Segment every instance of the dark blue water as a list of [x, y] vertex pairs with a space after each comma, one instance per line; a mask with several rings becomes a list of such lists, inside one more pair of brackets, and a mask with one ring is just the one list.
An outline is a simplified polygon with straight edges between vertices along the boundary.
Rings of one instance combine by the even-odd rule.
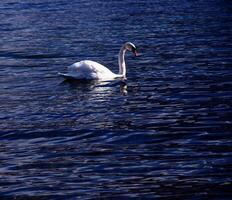
[[[227, 0], [169, 0], [165, 1], [151, 0], [132, 1], [128, 0], [94, 1], [86, 0], [72, 1], [58, 0], [54, 1], [36, 0], [21, 1], [11, 0], [2, 0], [0, 5], [0, 198], [33, 199], [170, 199], [232, 199], [232, 193], [232, 30], [232, 2]], [[135, 58], [128, 54], [126, 60], [128, 71], [126, 83], [118, 82], [104, 84], [96, 82], [90, 83], [64, 82], [57, 72], [65, 72], [67, 66], [82, 59], [90, 59], [106, 65], [114, 72], [118, 72], [117, 57], [119, 49], [125, 41], [131, 41], [139, 47], [140, 56]]]

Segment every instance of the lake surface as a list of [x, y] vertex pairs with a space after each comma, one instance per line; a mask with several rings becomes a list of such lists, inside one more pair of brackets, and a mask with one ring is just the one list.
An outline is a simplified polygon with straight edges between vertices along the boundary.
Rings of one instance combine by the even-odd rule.
[[[0, 6], [0, 197], [7, 199], [84, 199], [220, 199], [227, 200], [232, 198], [232, 35], [232, 2], [227, 0], [200, 0], [196, 1], [178, 0], [159, 1], [155, 0], [126, 1], [113, 0], [109, 1], [97, 0], [93, 1], [87, 0], [72, 1], [58, 0], [53, 1], [37, 0], [20, 1], [12, 0], [2, 0]], [[88, 83], [64, 82], [57, 72], [65, 72], [67, 66], [79, 60], [88, 59], [96, 61], [109, 67], [114, 72], [118, 71], [117, 56], [121, 46], [125, 41], [130, 41], [137, 45], [140, 53], [140, 57], [134, 57], [128, 53], [126, 57], [127, 69], [127, 82], [116, 81], [104, 83], [94, 82]]]

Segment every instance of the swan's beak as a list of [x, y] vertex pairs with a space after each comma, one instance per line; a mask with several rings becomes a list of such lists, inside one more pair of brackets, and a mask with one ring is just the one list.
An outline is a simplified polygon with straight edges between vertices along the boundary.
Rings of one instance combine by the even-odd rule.
[[137, 51], [135, 49], [133, 52], [134, 56], [138, 56], [139, 55]]

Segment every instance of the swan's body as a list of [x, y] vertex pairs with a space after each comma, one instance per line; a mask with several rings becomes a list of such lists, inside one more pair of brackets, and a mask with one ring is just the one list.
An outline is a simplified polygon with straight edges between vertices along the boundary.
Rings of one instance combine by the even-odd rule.
[[94, 80], [98, 79], [103, 80], [110, 80], [118, 78], [126, 78], [126, 69], [125, 60], [124, 58], [126, 50], [132, 51], [135, 55], [137, 54], [135, 45], [129, 42], [126, 42], [121, 48], [119, 52], [118, 60], [119, 68], [119, 74], [116, 74], [112, 72], [106, 67], [96, 62], [88, 60], [77, 62], [68, 67], [68, 73], [65, 74], [59, 73], [61, 75], [65, 78], [71, 79], [84, 80]]
[[109, 79], [113, 79], [122, 77], [122, 75], [116, 74], [112, 72], [106, 67], [96, 62], [89, 60], [85, 60], [83, 61], [77, 62], [68, 67], [68, 73], [66, 74], [60, 74], [64, 76], [64, 77], [82, 80], [83, 79], [89, 80], [100, 79], [105, 79], [103, 80]]

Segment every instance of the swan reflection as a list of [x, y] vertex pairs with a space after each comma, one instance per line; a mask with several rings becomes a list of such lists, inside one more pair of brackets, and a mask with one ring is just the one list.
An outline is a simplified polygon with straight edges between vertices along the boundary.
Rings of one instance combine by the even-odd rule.
[[[62, 86], [68, 85], [69, 87], [69, 89], [74, 90], [81, 92], [95, 95], [95, 97], [100, 96], [108, 96], [118, 91], [120, 91], [118, 92], [122, 95], [127, 95], [128, 93], [127, 88], [127, 84], [125, 79], [116, 80], [112, 81], [100, 81], [94, 80], [90, 81], [78, 80], [73, 80], [69, 79], [71, 80], [66, 80], [61, 83]], [[119, 86], [119, 90], [118, 90], [118, 86]]]
[[123, 95], [127, 95], [128, 93], [127, 89], [127, 85], [125, 81], [124, 83], [123, 80], [120, 84], [120, 93]]

